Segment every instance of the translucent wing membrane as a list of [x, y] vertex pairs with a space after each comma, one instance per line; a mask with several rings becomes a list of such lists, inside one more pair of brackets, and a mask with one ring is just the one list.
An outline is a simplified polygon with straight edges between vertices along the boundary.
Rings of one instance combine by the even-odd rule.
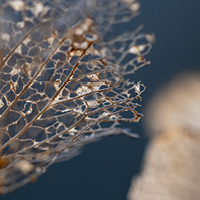
[[[140, 95], [144, 89], [143, 85], [127, 79], [128, 75], [133, 74], [135, 70], [147, 64], [144, 56], [151, 48], [153, 36], [146, 34], [138, 34], [140, 27], [133, 32], [117, 35], [109, 29], [116, 23], [128, 21], [136, 15], [139, 5], [135, 0], [97, 1], [88, 0], [80, 1], [62, 1], [0, 0], [0, 7], [0, 111], [0, 193], [7, 193], [35, 179], [46, 171], [47, 167], [56, 161], [61, 161], [69, 159], [77, 154], [79, 149], [84, 145], [99, 139], [104, 136], [122, 133], [134, 137], [134, 135], [125, 130], [115, 127], [122, 121], [136, 122], [143, 116], [134, 109], [138, 106], [137, 100], [141, 98]], [[112, 39], [106, 41], [105, 37], [108, 32], [113, 35]]]

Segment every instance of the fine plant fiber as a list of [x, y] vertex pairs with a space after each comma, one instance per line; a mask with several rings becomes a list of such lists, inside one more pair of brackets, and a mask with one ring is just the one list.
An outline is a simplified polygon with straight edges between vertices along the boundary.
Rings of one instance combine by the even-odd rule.
[[151, 48], [154, 37], [150, 34], [140, 33], [141, 27], [137, 27], [134, 31], [119, 33], [116, 25], [128, 22], [138, 14], [139, 3], [134, 0], [75, 0], [71, 1], [57, 0], [0, 0], [0, 193], [10, 192], [26, 184], [31, 181], [35, 181], [53, 163], [67, 160], [77, 155], [81, 147], [86, 144], [110, 135], [124, 134], [134, 138], [135, 135], [124, 129], [118, 128], [121, 122], [138, 122], [142, 115], [136, 111], [141, 95], [145, 88], [140, 82], [136, 83], [130, 77], [139, 68], [149, 63], [144, 58]]

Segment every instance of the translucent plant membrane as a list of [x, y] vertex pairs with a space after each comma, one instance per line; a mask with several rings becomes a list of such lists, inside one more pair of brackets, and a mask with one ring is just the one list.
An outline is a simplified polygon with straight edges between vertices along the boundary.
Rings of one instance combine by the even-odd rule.
[[[80, 148], [84, 145], [109, 135], [120, 134], [125, 134], [131, 137], [136, 136], [119, 127], [121, 121], [138, 122], [142, 115], [136, 111], [144, 87], [140, 82], [136, 83], [132, 80], [126, 79], [139, 68], [149, 63], [144, 58], [151, 48], [154, 39], [153, 35], [139, 33], [141, 26], [129, 33], [125, 32], [118, 36], [109, 28], [116, 24], [127, 22], [137, 15], [139, 3], [133, 0], [104, 0], [64, 1], [56, 0], [52, 1], [10, 0], [0, 1], [0, 126], [0, 193], [6, 193], [14, 190], [31, 181], [35, 180], [54, 162], [67, 160], [77, 155]], [[104, 37], [108, 32], [114, 36], [107, 42]]]

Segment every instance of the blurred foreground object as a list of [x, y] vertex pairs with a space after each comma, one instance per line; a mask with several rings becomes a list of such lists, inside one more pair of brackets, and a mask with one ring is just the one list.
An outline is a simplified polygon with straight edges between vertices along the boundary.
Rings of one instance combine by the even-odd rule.
[[0, 193], [7, 193], [31, 181], [35, 181], [52, 163], [67, 160], [75, 156], [83, 145], [97, 140], [105, 136], [117, 134], [124, 134], [134, 138], [136, 136], [128, 131], [116, 127], [121, 121], [138, 122], [142, 115], [135, 110], [141, 98], [140, 96], [144, 89], [143, 85], [127, 78], [139, 68], [149, 63], [144, 58], [151, 48], [153, 40], [153, 35], [139, 33], [142, 27], [128, 33], [119, 31], [115, 26], [129, 21], [138, 14], [139, 4], [134, 0], [75, 0], [71, 1], [51, 0], [32, 1], [28, 0], [2, 0], [0, 4], [0, 106]]
[[200, 73], [196, 74], [183, 74], [175, 78], [159, 90], [148, 105], [147, 115], [145, 115], [147, 123], [147, 132], [151, 134], [151, 141], [146, 151], [143, 169], [140, 176], [133, 178], [131, 187], [128, 194], [128, 200], [200, 200]]

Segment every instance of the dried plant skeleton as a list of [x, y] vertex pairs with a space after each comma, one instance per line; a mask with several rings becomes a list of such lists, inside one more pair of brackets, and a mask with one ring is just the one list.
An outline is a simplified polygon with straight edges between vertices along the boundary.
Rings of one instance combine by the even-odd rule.
[[[144, 58], [151, 48], [153, 40], [153, 36], [149, 34], [139, 34], [141, 27], [130, 33], [116, 34], [116, 24], [127, 22], [135, 16], [139, 8], [139, 3], [134, 0], [85, 0], [81, 1], [47, 0], [34, 1], [28, 0], [0, 0], [0, 135], [0, 193], [7, 193], [33, 180], [46, 171], [47, 167], [53, 163], [69, 159], [77, 154], [79, 149], [84, 145], [105, 136], [122, 133], [134, 137], [134, 135], [125, 130], [115, 127], [122, 121], [136, 122], [143, 116], [134, 109], [138, 106], [137, 102], [144, 89], [143, 85], [127, 79], [137, 69], [149, 63]], [[115, 35], [110, 39], [105, 38]], [[129, 113], [128, 118], [125, 113]]]

